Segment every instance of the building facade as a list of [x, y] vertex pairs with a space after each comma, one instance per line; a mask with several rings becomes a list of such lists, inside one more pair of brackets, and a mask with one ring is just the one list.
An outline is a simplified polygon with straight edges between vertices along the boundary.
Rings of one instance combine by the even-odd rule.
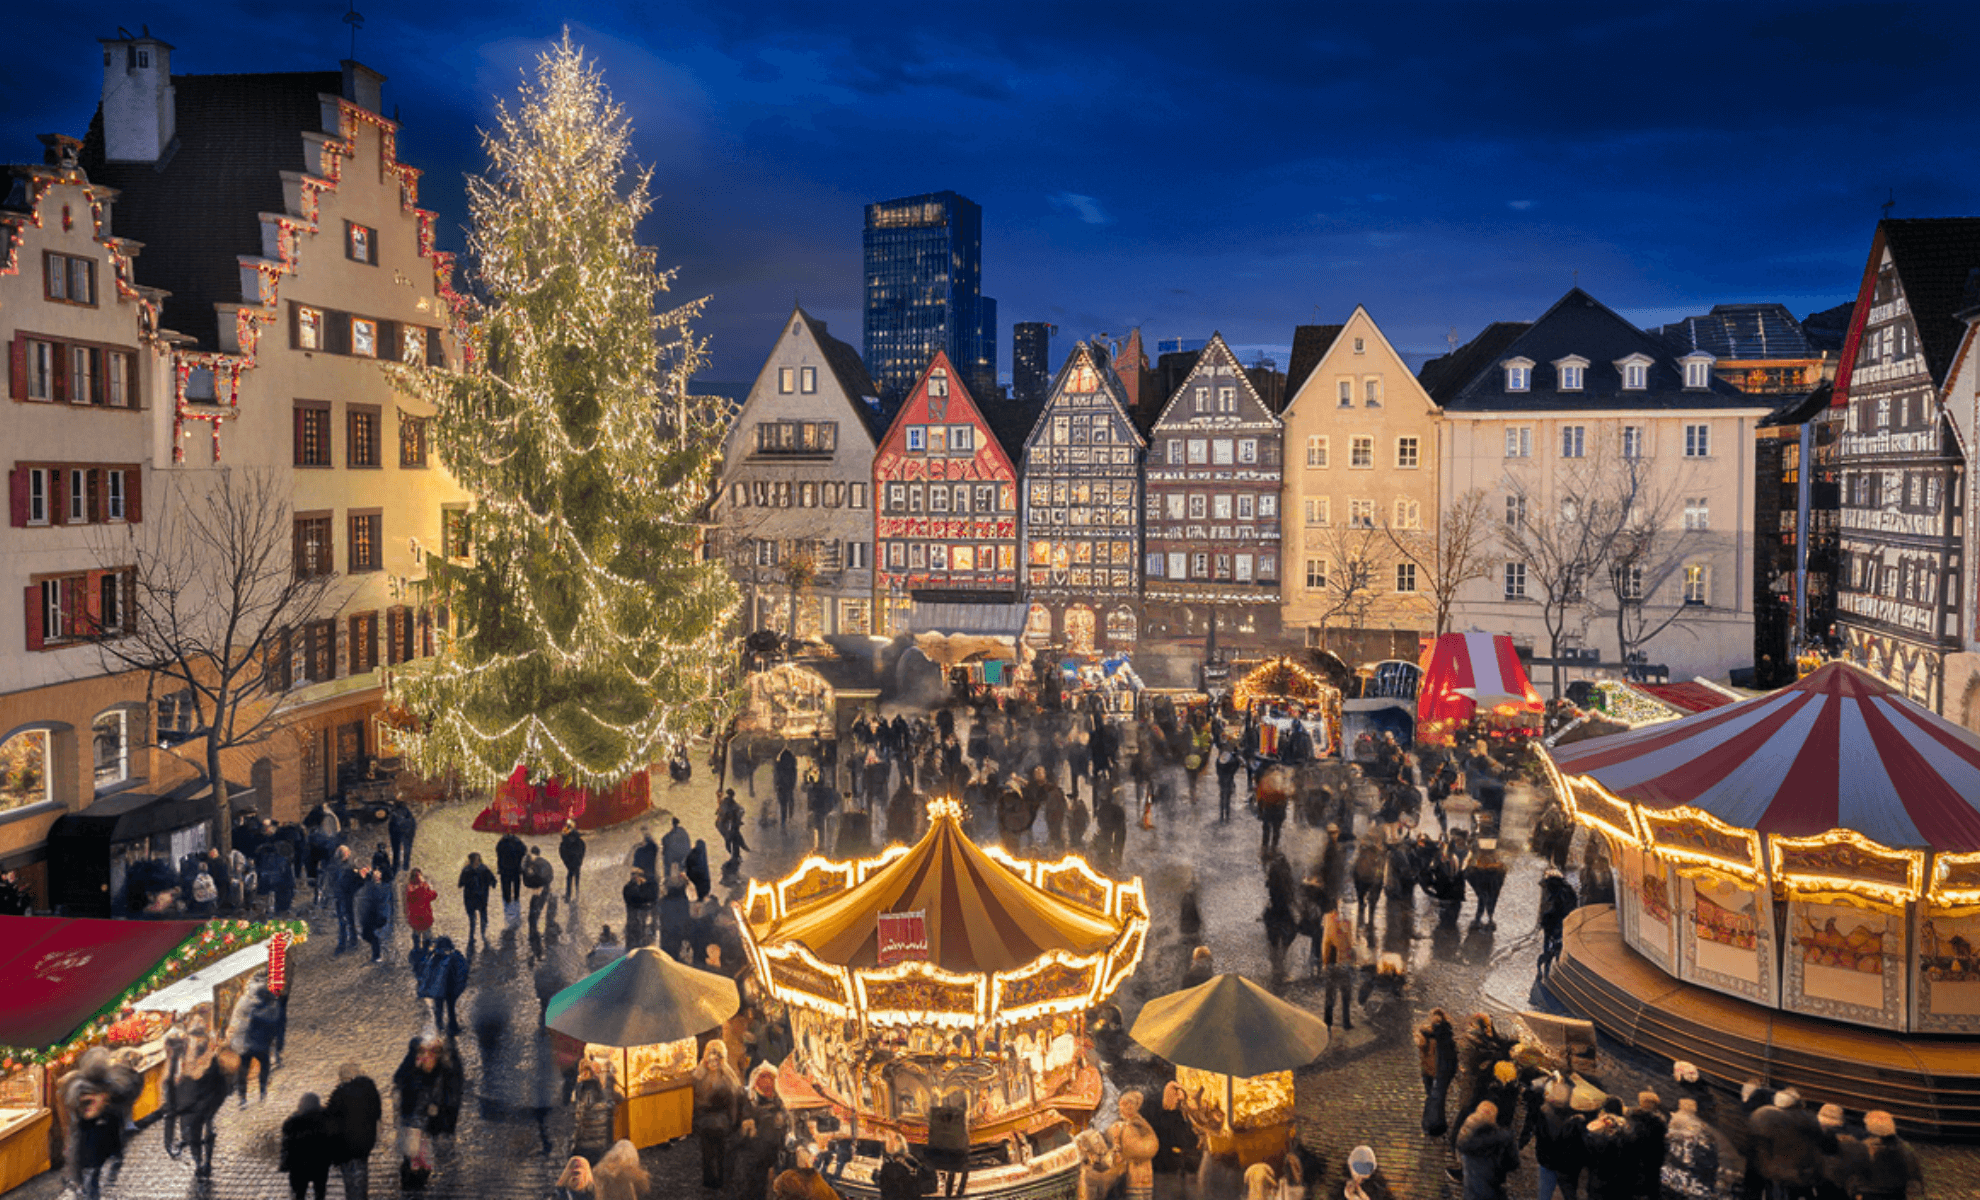
[[0, 531], [0, 562], [9, 594], [24, 598], [0, 609], [0, 869], [13, 872], [42, 905], [49, 902], [44, 846], [55, 820], [111, 795], [167, 791], [198, 775], [190, 763], [159, 747], [148, 681], [141, 673], [115, 670], [96, 643], [123, 630], [131, 618], [132, 576], [120, 554], [145, 525], [147, 495], [155, 495], [163, 416], [170, 409], [170, 341], [158, 331], [158, 296], [138, 285], [136, 262], [142, 248], [115, 235], [115, 191], [95, 183], [77, 164], [78, 140], [49, 136], [45, 163], [11, 168], [13, 205], [0, 209], [0, 337], [9, 347], [10, 367], [5, 453], [11, 520]]
[[1143, 636], [1151, 640], [1200, 646], [1206, 650], [1267, 647], [1278, 640], [1281, 563], [1281, 424], [1255, 391], [1221, 334], [1215, 333], [1152, 426], [1145, 467]]
[[1963, 650], [1965, 467], [1940, 391], [1950, 379], [1965, 327], [1954, 314], [1967, 303], [1968, 275], [1980, 265], [1980, 218], [1947, 220], [1883, 220], [1877, 225], [1835, 386], [1835, 402], [1845, 413], [1838, 454], [1841, 517], [1838, 623], [1848, 657], [1922, 704], [1942, 712], [1946, 703], [1946, 658]]
[[1826, 383], [1805, 397], [1795, 398], [1763, 420], [1757, 431], [1755, 505], [1755, 684], [1761, 687], [1784, 686], [1795, 681], [1798, 661], [1805, 651], [1825, 647], [1835, 612], [1834, 582], [1839, 525], [1838, 490], [1833, 459], [1839, 421], [1830, 420], [1832, 388]]
[[824, 323], [795, 307], [742, 405], [726, 440], [714, 517], [718, 547], [743, 594], [746, 626], [808, 637], [876, 632], [873, 559], [873, 463], [877, 436], [886, 429], [876, 388], [852, 347], [830, 336]]
[[1358, 306], [1344, 325], [1307, 327], [1315, 332], [1294, 341], [1299, 376], [1284, 414], [1286, 461], [1282, 506], [1288, 530], [1282, 619], [1289, 636], [1296, 631], [1307, 644], [1330, 648], [1352, 664], [1388, 658], [1415, 659], [1418, 639], [1432, 630], [1431, 582], [1421, 566], [1438, 517], [1439, 409], [1364, 308]]
[[[1980, 733], [1980, 605], [1975, 604], [1976, 588], [1980, 588], [1980, 534], [1970, 521], [1963, 523], [1959, 573], [1948, 585], [1955, 588], [1961, 608], [1959, 650], [1947, 656], [1943, 715], [1969, 729]], [[1980, 440], [1980, 295], [1964, 296], [1958, 318], [1964, 326], [1961, 347], [1942, 393], [1947, 418], [1968, 458], [1963, 475], [1965, 513], [1973, 513], [1980, 504], [1980, 472], [1975, 472], [1972, 456]]]
[[1126, 396], [1103, 351], [1081, 341], [1069, 355], [1023, 448], [1021, 513], [1024, 584], [1030, 603], [1024, 638], [1033, 645], [1058, 645], [1077, 655], [1131, 649], [1138, 640], [1141, 591], [1142, 438], [1129, 417]]
[[[1714, 376], [1711, 356], [1698, 351], [1680, 358], [1665, 341], [1635, 327], [1576, 287], [1533, 323], [1496, 323], [1451, 355], [1426, 363], [1418, 378], [1443, 412], [1437, 449], [1439, 508], [1477, 490], [1496, 529], [1492, 570], [1458, 589], [1453, 626], [1509, 633], [1523, 650], [1587, 653], [1597, 661], [1619, 662], [1625, 636], [1648, 663], [1667, 665], [1673, 678], [1722, 677], [1751, 663], [1753, 651], [1753, 486], [1756, 425], [1771, 408]], [[1627, 523], [1610, 523], [1617, 511], [1629, 513]]]
[[986, 399], [997, 394], [996, 301], [982, 295], [982, 215], [980, 206], [950, 190], [867, 205], [864, 238], [865, 361], [886, 403], [897, 404], [936, 352], [944, 352], [955, 365], [975, 396]]
[[891, 635], [909, 632], [914, 602], [1015, 603], [1017, 585], [1018, 508], [1017, 475], [1010, 458], [945, 355], [938, 353], [910, 392], [874, 455], [876, 593], [886, 620], [879, 632]]
[[1043, 402], [1051, 381], [1051, 340], [1057, 331], [1057, 326], [1044, 322], [1023, 322], [1013, 326], [1012, 353], [1012, 399], [1037, 404]]
[[1835, 376], [1838, 361], [1835, 355], [1816, 348], [1787, 308], [1775, 302], [1714, 305], [1710, 312], [1663, 326], [1660, 332], [1679, 355], [1700, 350], [1714, 355], [1713, 374], [1747, 394], [1785, 397], [1808, 394]]
[[258, 805], [286, 819], [339, 791], [371, 761], [393, 753], [385, 710], [388, 679], [398, 664], [430, 654], [445, 634], [445, 615], [420, 608], [415, 595], [430, 553], [464, 554], [468, 498], [441, 466], [429, 437], [430, 408], [394, 388], [382, 364], [394, 361], [457, 364], [452, 260], [433, 243], [434, 214], [418, 207], [419, 171], [396, 157], [397, 122], [381, 116], [383, 76], [348, 60], [340, 71], [174, 77], [167, 44], [148, 38], [105, 39], [105, 89], [81, 156], [91, 175], [120, 189], [121, 230], [147, 246], [140, 277], [166, 291], [163, 322], [178, 333], [171, 394], [164, 397], [167, 457], [176, 464], [251, 468], [283, 476], [290, 486], [294, 570], [337, 577], [331, 609], [285, 636], [287, 680], [279, 734], [240, 767]]

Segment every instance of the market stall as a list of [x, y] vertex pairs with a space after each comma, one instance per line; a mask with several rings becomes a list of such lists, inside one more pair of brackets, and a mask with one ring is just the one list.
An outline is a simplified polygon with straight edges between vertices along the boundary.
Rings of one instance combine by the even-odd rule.
[[0, 1004], [0, 1193], [48, 1169], [62, 1134], [63, 1119], [55, 1110], [55, 1089], [63, 1072], [89, 1047], [103, 1044], [144, 1076], [145, 1086], [132, 1115], [147, 1116], [158, 1105], [165, 1059], [164, 1036], [173, 1023], [215, 1015], [222, 1026], [228, 1012], [215, 1007], [223, 993], [217, 984], [239, 965], [241, 978], [268, 965], [270, 939], [302, 940], [307, 927], [300, 921], [253, 924], [243, 921], [130, 921], [0, 916], [0, 978], [9, 982]]
[[552, 1030], [585, 1043], [584, 1055], [601, 1061], [618, 1094], [615, 1137], [627, 1138], [642, 1148], [684, 1137], [692, 1131], [692, 1081], [700, 1038], [718, 1029], [740, 1009], [740, 994], [731, 978], [686, 966], [652, 947], [639, 947], [558, 993], [547, 1005], [545, 1023]]
[[1242, 975], [1222, 974], [1201, 985], [1151, 1000], [1142, 1009], [1129, 1034], [1136, 1042], [1177, 1067], [1177, 1079], [1184, 1091], [1219, 1128], [1207, 1138], [1206, 1153], [1234, 1160], [1240, 1170], [1258, 1162], [1276, 1162], [1285, 1152], [1293, 1136], [1294, 1071], [1317, 1059], [1329, 1043], [1329, 1026], [1306, 1011], [1284, 1002]]
[[1548, 764], [1581, 821], [1610, 840], [1619, 874], [1618, 914], [1625, 944], [1679, 979], [1788, 1011], [1893, 1030], [1980, 1033], [1980, 879], [1980, 740], [1853, 667], [1833, 663], [1772, 694], [1554, 750]]
[[1477, 722], [1476, 733], [1488, 737], [1539, 736], [1546, 707], [1531, 683], [1509, 636], [1469, 632], [1442, 634], [1423, 655], [1421, 680], [1417, 692], [1417, 740], [1428, 744], [1449, 745]]
[[745, 703], [735, 722], [738, 734], [791, 739], [809, 739], [833, 734], [834, 690], [822, 676], [799, 662], [786, 662], [747, 676]]
[[[134, 915], [129, 879], [152, 859], [166, 863], [175, 878], [179, 862], [189, 855], [206, 851], [216, 810], [209, 785], [195, 781], [161, 794], [135, 790], [104, 797], [81, 810], [64, 814], [51, 825], [47, 840], [50, 901], [55, 910], [70, 916], [102, 918]], [[232, 785], [236, 809], [255, 805], [251, 790]]]
[[[964, 1111], [972, 1163], [967, 1195], [1073, 1196], [1079, 1158], [1070, 1135], [1089, 1121], [1104, 1090], [1083, 1014], [1115, 991], [1139, 963], [1149, 924], [1140, 881], [1117, 882], [1098, 874], [1076, 855], [1052, 863], [1022, 861], [974, 844], [963, 831], [967, 816], [953, 799], [929, 803], [930, 829], [914, 847], [895, 846], [873, 859], [840, 863], [813, 856], [776, 883], [753, 883], [740, 907], [745, 946], [762, 987], [789, 1008], [796, 1048], [780, 1083], [793, 1107], [821, 1106], [854, 1125], [864, 1145], [888, 1130], [925, 1145], [936, 1109]], [[870, 1197], [878, 1158], [862, 1152], [845, 1172], [841, 1194]]]
[[1277, 760], [1294, 725], [1302, 726], [1311, 744], [1310, 758], [1316, 759], [1340, 753], [1343, 727], [1342, 692], [1315, 672], [1283, 656], [1260, 663], [1235, 682], [1227, 698], [1235, 715], [1256, 725], [1257, 751], [1259, 758]]
[[633, 819], [649, 810], [651, 785], [648, 770], [637, 770], [614, 787], [593, 789], [570, 784], [557, 777], [532, 778], [527, 764], [519, 764], [508, 778], [497, 785], [492, 799], [471, 825], [476, 832], [542, 835], [559, 831], [567, 820], [576, 822], [581, 830], [594, 830]]

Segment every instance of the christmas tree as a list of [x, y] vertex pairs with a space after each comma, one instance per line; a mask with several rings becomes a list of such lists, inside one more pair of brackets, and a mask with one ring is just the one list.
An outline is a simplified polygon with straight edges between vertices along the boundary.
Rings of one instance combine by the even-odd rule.
[[470, 557], [427, 556], [427, 598], [449, 614], [452, 630], [430, 662], [397, 677], [393, 699], [414, 718], [403, 742], [413, 766], [428, 776], [454, 770], [469, 785], [489, 787], [521, 766], [587, 789], [615, 786], [725, 715], [734, 653], [727, 628], [738, 597], [719, 564], [703, 560], [696, 517], [710, 486], [723, 430], [720, 401], [688, 392], [707, 347], [690, 329], [705, 299], [662, 310], [657, 301], [674, 279], [637, 235], [650, 209], [650, 173], [629, 168], [630, 123], [567, 33], [542, 57], [516, 108], [498, 106], [497, 129], [483, 134], [490, 168], [469, 182], [469, 247], [479, 282], [479, 300], [465, 318], [459, 370], [412, 364], [389, 368], [402, 388], [434, 404], [433, 442], [445, 466], [474, 497]]

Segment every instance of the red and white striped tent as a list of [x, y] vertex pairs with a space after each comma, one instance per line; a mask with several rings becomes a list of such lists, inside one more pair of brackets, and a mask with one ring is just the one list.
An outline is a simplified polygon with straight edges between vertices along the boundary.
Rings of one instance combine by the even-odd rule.
[[1845, 828], [1890, 849], [1966, 853], [1980, 851], [1980, 738], [1917, 705], [1874, 677], [1846, 664], [1832, 663], [1771, 694], [1673, 721], [1577, 743], [1552, 751], [1553, 761], [1564, 776], [1587, 776], [1619, 799], [1659, 812], [1687, 805], [1737, 829], [1801, 839]]
[[1433, 737], [1473, 718], [1480, 710], [1524, 718], [1515, 722], [1523, 727], [1538, 729], [1545, 706], [1526, 674], [1509, 636], [1475, 632], [1442, 634], [1424, 656], [1417, 708], [1419, 738]]

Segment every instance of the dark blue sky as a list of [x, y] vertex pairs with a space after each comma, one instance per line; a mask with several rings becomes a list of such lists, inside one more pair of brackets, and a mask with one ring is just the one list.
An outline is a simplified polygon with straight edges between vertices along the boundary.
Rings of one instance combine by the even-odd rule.
[[[1286, 346], [1296, 323], [1342, 320], [1362, 302], [1400, 347], [1420, 358], [1496, 319], [1532, 319], [1575, 281], [1641, 324], [1670, 319], [1723, 301], [1781, 300], [1799, 315], [1851, 298], [1880, 206], [1894, 190], [1897, 216], [1980, 213], [1970, 72], [1959, 50], [1980, 42], [1980, 5], [1752, 3], [1443, 5], [857, 4], [710, 2], [520, 6], [494, 2], [370, 3], [357, 57], [390, 75], [385, 108], [401, 110], [403, 156], [427, 170], [423, 193], [457, 247], [463, 173], [481, 165], [474, 130], [566, 19], [629, 109], [661, 199], [650, 234], [688, 294], [708, 293], [718, 381], [751, 377], [794, 296], [858, 346], [862, 204], [871, 200], [952, 187], [984, 206], [984, 289], [1000, 301], [1000, 369], [1009, 373], [1009, 324], [1039, 318], [1060, 325], [1059, 355], [1078, 337], [1141, 325], [1149, 339], [1222, 333], [1239, 348]], [[33, 161], [36, 132], [83, 132], [101, 84], [96, 38], [142, 22], [174, 45], [179, 74], [332, 68], [349, 50], [340, 6], [221, 3], [26, 8], [12, 19], [0, 71], [0, 156]]]

